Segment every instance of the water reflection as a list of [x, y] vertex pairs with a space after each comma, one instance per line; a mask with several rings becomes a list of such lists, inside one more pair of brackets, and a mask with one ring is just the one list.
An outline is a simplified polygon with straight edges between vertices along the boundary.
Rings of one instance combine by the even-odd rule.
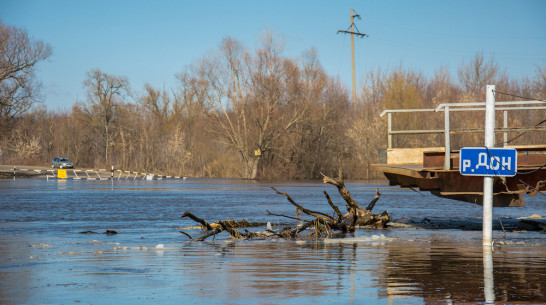
[[27, 289], [29, 288], [34, 275], [32, 271], [33, 268], [39, 268], [40, 262], [33, 260], [32, 252], [32, 248], [28, 246], [28, 241], [17, 238], [0, 237], [0, 303], [4, 304], [9, 303], [15, 303], [22, 304], [27, 303], [28, 299], [27, 295], [18, 292], [20, 288]]
[[[387, 288], [380, 293], [387, 296], [421, 295], [426, 302], [443, 299], [458, 303], [463, 302], [481, 302], [492, 303], [496, 301], [541, 302], [546, 302], [546, 258], [543, 254], [536, 256], [525, 257], [522, 253], [528, 251], [521, 248], [507, 248], [498, 250], [494, 253], [487, 249], [482, 249], [478, 247], [463, 247], [459, 244], [446, 242], [434, 242], [429, 248], [419, 245], [391, 243], [387, 247], [388, 252], [384, 268], [380, 270], [380, 283]], [[543, 253], [544, 247], [533, 250]]]
[[286, 241], [257, 241], [235, 242], [222, 241], [199, 243], [173, 243], [160, 250], [149, 247], [114, 247], [109, 243], [91, 243], [53, 244], [49, 247], [30, 247], [35, 241], [11, 241], [0, 238], [1, 263], [0, 278], [3, 284], [0, 290], [0, 303], [72, 302], [78, 300], [85, 302], [97, 302], [101, 295], [116, 299], [140, 302], [127, 296], [143, 297], [154, 293], [154, 301], [167, 300], [167, 296], [177, 301], [204, 301], [210, 303], [249, 303], [258, 302], [273, 303], [356, 303], [384, 301], [393, 304], [410, 302], [416, 304], [495, 302], [545, 302], [546, 262], [545, 247], [500, 248], [493, 252], [482, 251], [481, 245], [447, 241], [451, 236], [444, 236], [443, 240], [427, 240], [409, 241], [397, 238], [381, 243], [357, 242], [336, 244], [310, 240], [306, 242]]
[[[10, 182], [0, 181], [0, 266], [0, 303], [58, 304], [63, 303], [179, 303], [292, 304], [297, 303], [410, 304], [520, 302], [546, 303], [546, 249], [544, 234], [536, 232], [508, 233], [506, 239], [519, 242], [505, 245], [492, 252], [483, 252], [480, 231], [391, 229], [379, 232], [360, 230], [344, 242], [328, 243], [312, 240], [225, 241], [225, 234], [203, 243], [192, 243], [175, 228], [193, 224], [185, 223], [179, 218], [182, 211], [189, 210], [207, 219], [244, 218], [253, 221], [270, 221], [265, 210], [290, 215], [294, 209], [264, 184], [243, 182], [221, 182], [150, 183], [127, 181], [66, 182], [60, 190], [58, 184], [35, 180]], [[435, 197], [425, 197], [410, 191], [389, 188], [383, 191], [380, 208], [387, 209], [398, 217], [421, 217], [430, 213], [446, 219], [477, 214], [480, 210], [469, 204], [459, 206]], [[321, 210], [324, 206], [323, 185], [318, 183], [284, 183], [281, 188], [310, 209]], [[543, 212], [543, 205], [529, 202], [529, 207], [496, 211], [512, 215], [527, 215]], [[372, 198], [376, 188], [356, 187], [352, 195], [358, 198]], [[112, 236], [101, 234], [78, 234], [87, 230], [102, 232], [106, 229], [115, 229], [119, 234]], [[388, 237], [385, 241], [369, 242], [371, 234], [383, 234]], [[165, 244], [165, 249], [154, 249], [156, 244]], [[361, 237], [366, 237], [368, 241], [357, 241]]]
[[365, 251], [375, 259], [368, 261], [362, 258], [356, 245], [328, 246], [324, 244], [311, 242], [303, 244], [292, 241], [279, 241], [221, 243], [210, 246], [215, 250], [213, 255], [207, 247], [197, 246], [202, 251], [184, 250], [184, 273], [193, 279], [191, 291], [198, 297], [204, 289], [209, 299], [216, 300], [224, 296], [231, 300], [272, 300], [276, 303], [286, 300], [315, 300], [341, 300], [345, 303], [352, 298], [360, 300], [365, 299], [373, 300], [378, 298], [376, 289], [369, 289], [369, 280], [375, 267], [373, 260], [378, 260], [382, 252], [369, 249]]

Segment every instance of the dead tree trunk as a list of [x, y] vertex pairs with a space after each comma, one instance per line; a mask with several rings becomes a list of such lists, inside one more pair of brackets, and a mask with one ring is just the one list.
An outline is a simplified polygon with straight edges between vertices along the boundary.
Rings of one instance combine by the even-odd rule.
[[[374, 197], [365, 209], [361, 208], [352, 197], [345, 185], [343, 179], [343, 172], [340, 167], [337, 178], [333, 178], [323, 175], [323, 182], [336, 186], [341, 197], [346, 201], [347, 213], [342, 217], [346, 223], [350, 223], [349, 230], [353, 230], [358, 226], [364, 226], [385, 227], [386, 225], [391, 219], [387, 210], [380, 214], [374, 214], [371, 212], [381, 195], [377, 189]], [[324, 192], [331, 206], [334, 206], [326, 192]], [[336, 213], [340, 214], [338, 209]]]

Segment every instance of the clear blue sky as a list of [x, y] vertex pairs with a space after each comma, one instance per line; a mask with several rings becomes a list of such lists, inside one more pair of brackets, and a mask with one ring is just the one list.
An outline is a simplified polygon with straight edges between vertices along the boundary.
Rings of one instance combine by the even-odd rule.
[[37, 75], [44, 85], [45, 104], [49, 110], [68, 109], [78, 100], [85, 100], [86, 94], [82, 84], [87, 71], [97, 68], [106, 73], [128, 77], [134, 92], [142, 91], [145, 82], [168, 89], [175, 85], [175, 74], [183, 71], [191, 63], [218, 47], [222, 39], [229, 36], [242, 42], [250, 48], [256, 45], [259, 34], [268, 28], [285, 39], [285, 55], [296, 58], [312, 47], [316, 48], [323, 67], [332, 76], [337, 77], [350, 88], [351, 84], [350, 55], [350, 36], [335, 33], [349, 27], [350, 8], [354, 8], [363, 20], [356, 20], [357, 28], [370, 37], [356, 40], [356, 56], [357, 82], [361, 82], [367, 72], [378, 68], [391, 69], [400, 65], [423, 72], [427, 76], [432, 76], [440, 66], [447, 66], [453, 75], [464, 60], [468, 61], [479, 51], [487, 58], [493, 56], [501, 67], [513, 78], [534, 77], [537, 65], [546, 65], [546, 0], [483, 1], [468, 0], [448, 1], [340, 1], [324, 0], [302, 1], [241, 1], [107, 0], [82, 1], [66, 0], [0, 0], [0, 17], [4, 23], [26, 29], [33, 38], [45, 41], [53, 47], [53, 56], [39, 65]]

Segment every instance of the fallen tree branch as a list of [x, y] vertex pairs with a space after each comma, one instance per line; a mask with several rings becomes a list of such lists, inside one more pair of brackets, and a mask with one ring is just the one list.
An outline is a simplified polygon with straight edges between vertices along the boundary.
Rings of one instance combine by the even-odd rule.
[[336, 213], [338, 216], [338, 221], [342, 221], [343, 219], [343, 215], [339, 210], [337, 206], [333, 203], [329, 195], [325, 190], [324, 193], [324, 194], [329, 204]]
[[205, 228], [208, 230], [213, 230], [213, 228], [208, 222], [203, 219], [197, 217], [191, 213], [187, 211], [186, 212], [185, 211], [181, 217], [181, 218], [188, 217], [193, 220], [199, 223]]
[[224, 230], [220, 227], [217, 227], [217, 228], [212, 231], [211, 231], [206, 234], [205, 234], [198, 238], [191, 240], [194, 241], [203, 241], [210, 237], [211, 236], [216, 236], [214, 235], [218, 234]]
[[333, 218], [326, 214], [320, 212], [308, 210], [294, 201], [286, 192], [279, 192], [278, 190], [271, 186], [270, 188], [274, 190], [277, 194], [284, 195], [286, 196], [287, 200], [295, 206], [296, 206], [298, 210], [308, 215], [328, 221], [334, 222], [335, 221]]
[[187, 233], [181, 230], [179, 232], [185, 235], [191, 240], [193, 240], [193, 238]]
[[313, 225], [315, 220], [307, 222], [306, 223], [300, 226], [297, 226], [296, 229], [292, 230], [286, 230], [280, 233], [280, 236], [287, 238], [294, 238], [301, 232], [305, 230], [309, 227]]
[[[274, 186], [269, 187], [280, 195], [284, 195], [288, 202], [296, 207], [296, 217], [285, 215], [272, 213], [266, 209], [268, 215], [276, 216], [296, 220], [303, 221], [303, 224], [298, 224], [294, 228], [286, 227], [280, 232], [274, 231], [268, 223], [251, 223], [243, 219], [242, 221], [236, 221], [229, 219], [209, 224], [206, 220], [198, 217], [189, 212], [185, 212], [181, 218], [187, 217], [200, 224], [200, 227], [188, 227], [191, 229], [204, 229], [208, 231], [207, 233], [198, 238], [193, 239], [190, 235], [182, 231], [179, 231], [193, 241], [202, 241], [223, 231], [227, 231], [233, 239], [265, 238], [273, 236], [284, 238], [295, 238], [299, 234], [305, 230], [310, 229], [311, 233], [309, 235], [319, 237], [330, 236], [333, 230], [345, 232], [350, 231], [354, 231], [357, 226], [363, 226], [384, 227], [391, 220], [387, 210], [380, 214], [372, 214], [371, 211], [374, 207], [381, 196], [377, 188], [373, 198], [365, 209], [361, 208], [352, 198], [343, 181], [343, 172], [340, 168], [337, 178], [331, 178], [324, 175], [323, 182], [331, 184], [337, 187], [340, 195], [346, 201], [347, 212], [344, 216], [333, 202], [328, 193], [323, 191], [328, 203], [337, 216], [337, 218], [321, 212], [310, 210], [297, 203], [288, 193], [278, 191]], [[235, 228], [251, 227], [268, 224], [265, 232], [251, 232], [245, 229], [243, 234]], [[315, 218], [311, 220], [303, 220], [299, 217], [300, 212]]]
[[343, 180], [343, 172], [342, 168], [340, 168], [338, 174], [338, 178], [332, 178], [325, 175], [321, 173], [323, 176], [323, 183], [326, 183], [331, 184], [337, 187], [339, 192], [342, 197], [346, 202], [348, 206], [348, 210], [351, 208], [359, 207], [358, 205], [353, 199], [346, 187]]
[[242, 239], [243, 237], [240, 232], [231, 226], [231, 224], [227, 221], [220, 221], [217, 223], [219, 223], [223, 230], [224, 230], [228, 231], [233, 238], [238, 239]]
[[302, 220], [300, 219], [299, 218], [285, 215], [272, 213], [270, 211], [266, 210], [266, 211], [268, 214], [269, 215], [280, 217], [283, 217], [295, 220]]
[[381, 194], [377, 188], [376, 191], [376, 192], [374, 197], [367, 207], [366, 206], [366, 210], [371, 211], [375, 205], [375, 204], [381, 196]]

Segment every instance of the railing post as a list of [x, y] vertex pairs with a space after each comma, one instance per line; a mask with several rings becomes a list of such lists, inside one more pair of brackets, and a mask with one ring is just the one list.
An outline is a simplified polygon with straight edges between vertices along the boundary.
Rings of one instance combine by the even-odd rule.
[[392, 147], [392, 113], [390, 112], [387, 113], [388, 121], [388, 149], [391, 149]]
[[503, 127], [505, 130], [503, 136], [503, 147], [506, 147], [508, 143], [508, 135], [506, 129], [507, 131], [508, 125], [508, 112], [507, 110], [503, 110]]
[[450, 145], [451, 147], [450, 140], [450, 125], [449, 110], [449, 106], [445, 106], [444, 111], [445, 111], [444, 115], [445, 119], [444, 128], [445, 128], [444, 132], [445, 138], [445, 155], [444, 166], [444, 170], [450, 170], [451, 166], [450, 159]]

